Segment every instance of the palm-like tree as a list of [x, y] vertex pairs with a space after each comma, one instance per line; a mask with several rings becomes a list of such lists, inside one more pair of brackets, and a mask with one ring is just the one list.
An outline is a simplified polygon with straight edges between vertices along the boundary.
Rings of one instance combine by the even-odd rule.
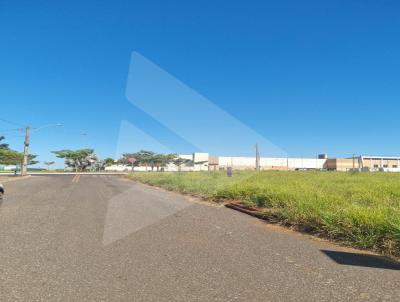
[[45, 161], [44, 163], [47, 167], [48, 170], [50, 170], [50, 166], [54, 164], [56, 162], [52, 161]]

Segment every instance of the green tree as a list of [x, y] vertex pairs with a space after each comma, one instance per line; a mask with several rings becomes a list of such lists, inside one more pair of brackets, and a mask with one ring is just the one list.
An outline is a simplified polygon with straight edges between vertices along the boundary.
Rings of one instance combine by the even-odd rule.
[[154, 158], [155, 158], [155, 165], [158, 172], [160, 167], [165, 167], [169, 164], [172, 163], [177, 156], [176, 154], [156, 154]]
[[113, 158], [107, 158], [103, 160], [105, 161], [104, 162], [106, 166], [110, 166], [114, 164], [114, 162], [115, 162]]
[[[23, 153], [13, 150], [10, 149], [8, 144], [4, 143], [0, 143], [0, 164], [7, 165], [15, 165], [17, 171], [17, 166], [21, 165], [23, 160]], [[38, 161], [34, 159], [38, 156], [30, 154], [28, 158], [28, 165], [33, 165], [38, 163]], [[0, 136], [0, 141], [4, 140], [4, 136]]]
[[154, 159], [156, 154], [154, 152], [145, 150], [140, 150], [139, 152], [135, 153], [134, 154], [138, 165], [143, 165], [147, 167], [153, 165]]
[[[23, 159], [23, 153], [18, 152], [13, 150], [0, 150], [0, 164], [9, 165], [19, 165], [22, 163]], [[30, 154], [28, 157], [28, 165], [34, 165], [38, 163], [40, 162], [34, 159], [38, 156]]]
[[[9, 150], [9, 145], [5, 143], [0, 143], [0, 150]], [[6, 138], [4, 136], [0, 136], [0, 142]]]
[[[138, 156], [137, 153], [124, 153], [121, 158], [117, 161], [119, 164], [131, 166], [132, 170], [133, 171], [134, 171], [134, 167], [139, 165], [140, 164], [138, 160], [137, 159]], [[132, 163], [128, 160], [131, 158], [135, 158], [136, 161]]]
[[[161, 167], [165, 167], [174, 160], [178, 156], [175, 154], [159, 154], [152, 151], [145, 150], [141, 150], [134, 153], [125, 153], [118, 161], [118, 163], [126, 165], [132, 165], [132, 168], [136, 166], [140, 166], [151, 167], [152, 171], [156, 167], [158, 172]], [[129, 162], [129, 158], [135, 158], [136, 161], [133, 164]]]
[[192, 163], [192, 160], [188, 159], [186, 159], [179, 157], [176, 156], [172, 161], [177, 167], [178, 165], [178, 171], [181, 172], [181, 169], [182, 165]]
[[50, 166], [54, 164], [56, 162], [52, 161], [45, 161], [44, 163], [47, 167], [48, 170], [50, 170]]
[[0, 149], [0, 164], [9, 165], [20, 165], [22, 161], [23, 155], [22, 153], [12, 150]]
[[97, 162], [97, 158], [95, 154], [93, 149], [86, 149], [72, 150], [64, 149], [66, 150], [52, 151], [58, 158], [62, 158], [65, 159], [65, 164], [70, 167], [74, 168], [76, 172], [80, 171], [84, 171], [86, 168], [90, 167], [94, 164], [93, 163]]
[[[34, 165], [38, 163], [40, 162], [36, 160], [37, 156], [38, 155], [34, 155], [30, 154], [28, 156], [28, 165]], [[23, 157], [22, 155], [21, 161], [22, 163]]]
[[132, 157], [133, 157], [133, 153], [126, 153], [124, 154], [123, 154], [121, 158], [117, 160], [117, 163], [123, 165], [127, 165], [131, 164], [129, 162], [129, 158]]
[[[140, 150], [140, 151], [133, 153], [127, 153], [123, 154], [122, 158], [118, 161], [121, 164], [128, 165], [132, 166], [132, 168], [136, 166], [144, 166], [146, 167], [150, 166], [153, 161], [155, 154], [154, 152], [145, 150]], [[135, 158], [136, 161], [132, 164], [129, 160], [131, 158]]]

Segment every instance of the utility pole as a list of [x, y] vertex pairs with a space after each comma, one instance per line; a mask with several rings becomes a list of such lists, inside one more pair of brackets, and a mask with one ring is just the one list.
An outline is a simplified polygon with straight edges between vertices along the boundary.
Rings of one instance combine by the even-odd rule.
[[353, 172], [355, 169], [355, 154], [353, 154]]
[[260, 157], [258, 143], [256, 145], [256, 171], [260, 171]]
[[[25, 136], [24, 145], [23, 158], [21, 166], [21, 175], [23, 176], [27, 174], [27, 170], [29, 163], [29, 149], [30, 141], [31, 127], [26, 125], [25, 130]], [[31, 128], [33, 129], [32, 133], [33, 132], [46, 128], [56, 126], [64, 126], [61, 124], [50, 124], [37, 128]], [[23, 127], [17, 130], [19, 130], [23, 131]]]
[[27, 174], [27, 170], [29, 158], [29, 153], [30, 135], [30, 128], [28, 125], [25, 130], [25, 136], [24, 147], [23, 160], [21, 170], [21, 175], [23, 176]]

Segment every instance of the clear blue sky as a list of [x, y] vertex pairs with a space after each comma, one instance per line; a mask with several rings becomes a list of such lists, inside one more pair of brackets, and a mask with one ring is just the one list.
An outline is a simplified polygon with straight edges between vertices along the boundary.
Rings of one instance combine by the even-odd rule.
[[[115, 155], [121, 120], [126, 120], [180, 152], [191, 153], [191, 146], [144, 112], [130, 104], [125, 94], [131, 54], [136, 51], [258, 132], [293, 156], [313, 156], [317, 153], [325, 152], [333, 156], [348, 156], [353, 153], [364, 154], [400, 155], [400, 143], [398, 136], [400, 109], [400, 1], [394, 1], [186, 1], [0, 1], [0, 117], [19, 123], [37, 126], [54, 123], [64, 123], [64, 128], [45, 129], [32, 135], [32, 153], [40, 154], [40, 160], [50, 160], [50, 150], [91, 146], [103, 157]], [[15, 148], [22, 149], [22, 138], [6, 132], [7, 140]], [[16, 127], [0, 121], [0, 131]]]

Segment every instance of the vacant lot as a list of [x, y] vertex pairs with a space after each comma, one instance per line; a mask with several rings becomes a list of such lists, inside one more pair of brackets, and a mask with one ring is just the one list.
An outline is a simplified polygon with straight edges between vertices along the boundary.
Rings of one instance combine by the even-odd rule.
[[394, 256], [400, 257], [400, 174], [378, 173], [303, 172], [287, 172], [268, 171], [264, 172], [236, 172], [232, 178], [227, 177], [225, 173], [219, 172], [169, 173], [135, 173], [128, 176], [132, 179], [171, 190], [194, 194], [214, 201], [229, 200], [238, 200], [247, 205], [261, 207], [263, 211], [285, 224], [299, 227], [308, 231], [347, 243], [358, 247], [370, 249]]

